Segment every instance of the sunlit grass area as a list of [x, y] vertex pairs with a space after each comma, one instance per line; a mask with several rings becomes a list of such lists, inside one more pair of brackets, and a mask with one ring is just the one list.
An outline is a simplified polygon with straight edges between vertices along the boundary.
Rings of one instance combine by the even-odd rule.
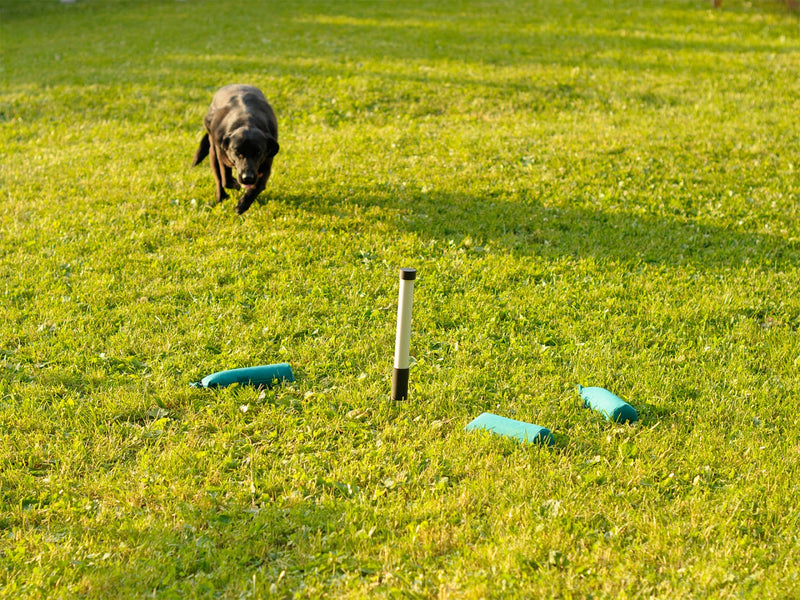
[[[800, 23], [782, 3], [726, 1], [717, 11], [703, 1], [432, 2], [48, 1], [0, 3], [0, 598], [304, 598], [791, 597], [800, 595], [799, 475], [800, 271]], [[244, 216], [235, 216], [233, 199], [214, 206], [214, 183], [207, 165], [188, 167], [203, 131], [202, 120], [215, 89], [235, 81], [260, 86], [278, 114], [281, 146], [267, 190]], [[417, 268], [411, 348], [414, 361], [408, 402], [389, 401], [399, 267]], [[195, 389], [188, 385], [217, 370], [289, 362], [297, 381], [274, 388]], [[556, 439], [551, 448], [463, 430], [484, 411], [548, 427]], [[615, 425], [582, 407], [576, 385], [605, 387], [634, 405], [641, 417], [634, 425]]]

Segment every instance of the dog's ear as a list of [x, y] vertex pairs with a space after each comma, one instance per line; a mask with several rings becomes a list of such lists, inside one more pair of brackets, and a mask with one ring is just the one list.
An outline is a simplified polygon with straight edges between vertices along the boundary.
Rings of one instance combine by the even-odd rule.
[[267, 145], [268, 155], [273, 158], [279, 151], [280, 147], [276, 139], [272, 138], [273, 137], [268, 137], [268, 141]]

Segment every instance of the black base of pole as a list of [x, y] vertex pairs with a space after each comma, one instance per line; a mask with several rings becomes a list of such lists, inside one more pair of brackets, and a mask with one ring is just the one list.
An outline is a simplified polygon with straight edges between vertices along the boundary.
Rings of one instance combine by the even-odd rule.
[[403, 369], [394, 368], [393, 372], [391, 396], [392, 400], [406, 400], [408, 394], [409, 368]]

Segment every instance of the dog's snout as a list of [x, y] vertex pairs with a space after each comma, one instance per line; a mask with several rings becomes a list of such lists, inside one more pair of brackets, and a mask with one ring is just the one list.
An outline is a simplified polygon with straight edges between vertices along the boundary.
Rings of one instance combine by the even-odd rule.
[[250, 172], [246, 172], [241, 174], [241, 182], [246, 185], [251, 185], [255, 184], [257, 179], [255, 173]]

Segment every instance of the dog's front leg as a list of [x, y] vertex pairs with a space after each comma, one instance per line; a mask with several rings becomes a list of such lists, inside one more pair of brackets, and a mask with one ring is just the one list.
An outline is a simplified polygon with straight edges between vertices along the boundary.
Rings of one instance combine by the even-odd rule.
[[254, 188], [245, 190], [246, 191], [241, 197], [235, 209], [236, 213], [240, 215], [247, 211], [257, 197], [265, 188], [269, 175], [259, 178]]
[[226, 165], [223, 165], [223, 184], [224, 188], [229, 189], [240, 189], [241, 187], [238, 181], [233, 177], [232, 168]]
[[216, 195], [218, 203], [228, 198], [228, 194], [225, 191], [223, 185], [223, 175], [222, 171], [224, 168], [218, 155], [218, 150], [215, 143], [211, 142], [209, 155], [212, 171], [214, 175], [216, 183]]

